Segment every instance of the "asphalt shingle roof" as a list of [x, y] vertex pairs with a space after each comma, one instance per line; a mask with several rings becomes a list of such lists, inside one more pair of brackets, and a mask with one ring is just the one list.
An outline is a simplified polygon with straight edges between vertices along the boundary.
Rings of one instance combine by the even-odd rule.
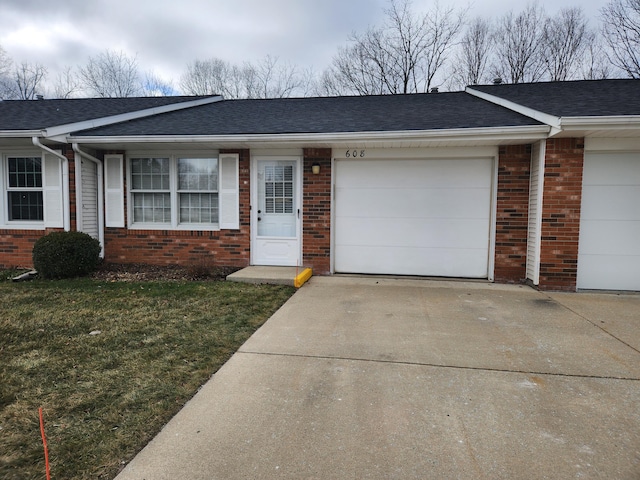
[[183, 102], [194, 100], [207, 97], [176, 97], [103, 98], [83, 99], [20, 100], [10, 100], [0, 101], [0, 130], [37, 130], [50, 127], [85, 121]]
[[526, 84], [510, 84], [475, 86], [469, 87], [542, 112], [560, 117], [587, 116], [615, 116], [640, 115], [640, 80], [630, 79], [614, 79], [610, 80], [592, 80], [561, 82], [545, 82]]
[[539, 122], [504, 108], [484, 101], [463, 92], [449, 93], [351, 97], [296, 98], [261, 100], [228, 100], [174, 112], [167, 113], [84, 131], [78, 135], [99, 136], [229, 135], [274, 134], [352, 133], [359, 132], [428, 130], [491, 127], [540, 125]]

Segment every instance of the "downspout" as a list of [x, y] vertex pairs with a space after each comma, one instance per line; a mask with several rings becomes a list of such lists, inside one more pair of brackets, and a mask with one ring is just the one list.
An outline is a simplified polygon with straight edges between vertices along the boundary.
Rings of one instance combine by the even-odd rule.
[[68, 159], [63, 155], [42, 144], [38, 136], [32, 136], [32, 144], [45, 152], [53, 155], [62, 160], [62, 175], [63, 173], [62, 181], [63, 203], [63, 219], [64, 231], [70, 231], [71, 229], [70, 221], [69, 184], [69, 168]]
[[[101, 247], [101, 257], [104, 258], [104, 193], [103, 170], [103, 163], [102, 161], [86, 152], [82, 151], [77, 143], [72, 144], [73, 151], [77, 153], [81, 157], [97, 165], [97, 178], [98, 196], [97, 200], [98, 204], [97, 206], [98, 210], [98, 234]], [[82, 187], [76, 183], [76, 191]], [[76, 192], [76, 197], [78, 197]]]

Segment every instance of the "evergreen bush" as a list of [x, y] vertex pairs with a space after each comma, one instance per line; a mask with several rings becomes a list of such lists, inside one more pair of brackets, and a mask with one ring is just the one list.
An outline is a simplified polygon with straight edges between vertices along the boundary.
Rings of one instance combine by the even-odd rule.
[[34, 267], [43, 278], [53, 279], [70, 278], [87, 275], [96, 269], [100, 260], [100, 243], [88, 234], [80, 232], [68, 231], [70, 232], [52, 232], [42, 237], [35, 242], [32, 253]]

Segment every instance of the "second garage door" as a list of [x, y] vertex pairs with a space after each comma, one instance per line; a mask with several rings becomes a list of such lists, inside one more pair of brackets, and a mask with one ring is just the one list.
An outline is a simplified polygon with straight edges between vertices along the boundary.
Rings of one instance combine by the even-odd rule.
[[387, 274], [479, 278], [487, 278], [490, 238], [493, 159], [403, 160], [336, 160], [335, 219], [335, 272], [348, 273]]

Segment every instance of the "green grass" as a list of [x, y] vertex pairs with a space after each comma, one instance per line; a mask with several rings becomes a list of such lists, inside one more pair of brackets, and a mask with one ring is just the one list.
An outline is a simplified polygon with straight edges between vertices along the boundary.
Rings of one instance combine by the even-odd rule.
[[8, 272], [1, 272], [0, 280], [0, 479], [45, 479], [44, 455], [39, 427], [38, 408], [43, 407], [52, 479], [111, 479], [160, 429], [261, 324], [293, 294], [293, 288], [220, 282], [104, 282], [88, 279], [15, 283], [5, 281]]

